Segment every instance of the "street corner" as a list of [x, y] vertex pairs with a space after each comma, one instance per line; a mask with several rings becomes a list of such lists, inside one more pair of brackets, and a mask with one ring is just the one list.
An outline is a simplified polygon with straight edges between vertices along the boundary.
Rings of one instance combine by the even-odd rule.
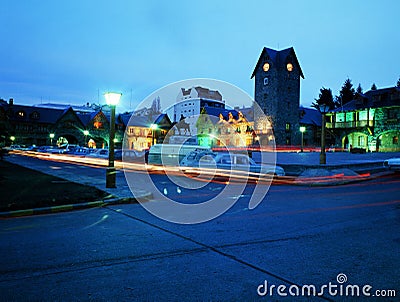
[[294, 185], [305, 186], [335, 186], [348, 184], [358, 182], [365, 181], [385, 176], [392, 173], [389, 171], [380, 172], [372, 174], [370, 172], [366, 173], [358, 173], [350, 169], [346, 168], [326, 169], [328, 168], [310, 168], [302, 172], [293, 182]]

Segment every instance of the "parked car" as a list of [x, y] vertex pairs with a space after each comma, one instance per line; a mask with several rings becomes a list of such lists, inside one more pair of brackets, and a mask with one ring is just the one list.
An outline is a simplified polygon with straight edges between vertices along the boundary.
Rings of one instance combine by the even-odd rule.
[[86, 147], [79, 147], [75, 148], [73, 153], [71, 154], [81, 156], [85, 156], [90, 153], [90, 149]]
[[79, 145], [73, 144], [66, 144], [68, 145], [64, 145], [60, 147], [59, 152], [59, 153], [64, 154], [73, 154], [78, 147], [79, 149]]
[[385, 160], [383, 164], [384, 166], [385, 167], [391, 170], [400, 171], [400, 158], [393, 158]]
[[12, 145], [8, 148], [11, 150], [22, 150], [24, 147], [20, 145]]
[[108, 158], [109, 151], [107, 150], [109, 149], [95, 149], [97, 150], [86, 155], [86, 157], [95, 158]]
[[129, 149], [130, 150], [122, 150], [122, 157], [123, 161], [128, 162], [143, 162], [145, 158], [145, 156], [146, 150], [141, 151]]
[[150, 147], [149, 153], [147, 157], [147, 161], [149, 164], [162, 165], [169, 165], [173, 166], [178, 164], [176, 163], [180, 163], [185, 156], [192, 151], [206, 151], [211, 149], [208, 147], [204, 147], [196, 145], [174, 144], [157, 144]]
[[50, 153], [59, 153], [59, 148], [54, 146], [40, 146], [37, 151], [39, 152]]
[[[108, 159], [109, 155], [109, 150], [107, 149], [95, 149], [95, 151], [93, 152], [88, 153], [85, 157], [92, 158], [99, 158]], [[122, 160], [122, 150], [120, 149], [115, 149], [114, 152], [114, 159], [117, 160]]]
[[270, 165], [266, 164], [258, 164], [253, 161], [248, 155], [244, 154], [235, 154], [224, 152], [217, 153], [208, 151], [192, 151], [184, 157], [184, 159], [180, 162], [181, 167], [193, 167], [216, 168], [221, 169], [236, 170], [247, 171], [255, 173], [267, 174], [281, 176], [285, 175], [284, 169], [279, 166]]

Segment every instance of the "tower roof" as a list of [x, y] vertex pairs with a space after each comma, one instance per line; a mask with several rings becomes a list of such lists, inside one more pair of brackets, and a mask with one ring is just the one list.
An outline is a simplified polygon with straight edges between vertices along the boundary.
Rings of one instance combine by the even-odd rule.
[[251, 80], [255, 75], [256, 71], [259, 66], [263, 61], [264, 56], [265, 57], [266, 53], [270, 59], [275, 66], [279, 67], [283, 67], [287, 64], [287, 59], [290, 55], [293, 59], [292, 64], [295, 64], [298, 69], [299, 67], [300, 75], [304, 80], [304, 76], [296, 55], [293, 47], [292, 47], [285, 49], [279, 51], [265, 47], [264, 47], [262, 51], [255, 67], [251, 76]]

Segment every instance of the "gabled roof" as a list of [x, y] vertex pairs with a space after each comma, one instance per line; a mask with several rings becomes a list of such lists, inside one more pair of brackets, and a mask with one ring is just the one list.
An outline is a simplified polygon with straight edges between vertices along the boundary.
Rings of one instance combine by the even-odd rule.
[[85, 127], [90, 123], [99, 112], [101, 112], [102, 111], [98, 111], [96, 112], [86, 113], [78, 112], [76, 113], [78, 117], [82, 123]]
[[[148, 116], [132, 116], [128, 121], [126, 125], [134, 127], [150, 128], [150, 126], [152, 123]], [[124, 120], [126, 120], [125, 118], [124, 116]]]
[[167, 114], [163, 113], [164, 114], [159, 114], [158, 117], [156, 117], [153, 123], [153, 124], [157, 124], [159, 128], [167, 130], [171, 128], [172, 124], [172, 123]]
[[182, 97], [183, 96], [187, 96], [191, 94], [192, 93], [192, 89], [196, 91], [197, 92], [197, 96], [196, 97], [200, 98], [216, 100], [222, 101], [222, 97], [221, 93], [217, 90], [212, 90], [208, 88], [206, 88], [199, 86], [195, 86], [197, 87], [192, 87], [187, 89], [187, 91], [185, 88], [181, 88]]
[[264, 62], [264, 59], [265, 55], [269, 55], [268, 56], [274, 65], [278, 68], [286, 68], [287, 58], [288, 56], [292, 56], [293, 60], [295, 61], [291, 62], [296, 65], [300, 72], [300, 76], [304, 79], [304, 76], [300, 65], [296, 55], [293, 47], [292, 47], [282, 50], [279, 51], [264, 47], [260, 55], [255, 67], [251, 76], [251, 80], [255, 75], [256, 71], [259, 68], [260, 64]]
[[[211, 116], [219, 117], [221, 113], [225, 121], [229, 121], [229, 114], [231, 113], [234, 119], [237, 120], [239, 116], [239, 112], [241, 112], [248, 123], [254, 119], [252, 112], [252, 108], [243, 108], [243, 110], [230, 109], [209, 107], [204, 107], [204, 109], [205, 113]], [[248, 115], [245, 114], [247, 113]]]
[[[347, 103], [342, 106], [330, 111], [330, 112], [351, 111], [358, 110], [362, 110], [368, 108], [378, 108], [396, 106], [400, 106], [400, 87], [390, 87], [388, 88], [379, 89], [375, 90], [370, 90], [362, 94], [356, 93], [355, 99]], [[393, 94], [398, 97], [393, 98]]]
[[76, 118], [82, 125], [83, 126], [82, 122], [77, 115], [77, 114], [70, 105], [69, 107], [64, 109], [62, 113], [59, 117], [56, 122], [57, 122], [64, 117], [67, 113], [71, 112], [73, 116], [77, 117]]
[[352, 111], [357, 109], [356, 102], [357, 101], [353, 100], [347, 103], [342, 106], [339, 107], [332, 110], [330, 110], [330, 112], [334, 112], [347, 111]]
[[[127, 126], [133, 114], [126, 112], [128, 113], [123, 113], [118, 115], [118, 119], [121, 121], [124, 126]], [[132, 124], [131, 126], [133, 126]]]
[[[43, 108], [25, 105], [15, 105], [3, 104], [2, 106], [6, 112], [10, 112], [11, 109], [13, 113], [9, 117], [9, 121], [21, 121], [43, 123], [50, 124], [54, 124], [62, 117], [65, 112], [63, 109], [59, 109]], [[24, 112], [25, 114], [23, 117], [16, 114], [19, 112]], [[33, 114], [36, 112], [38, 114]], [[35, 116], [38, 118], [33, 118]]]
[[299, 108], [300, 120], [300, 124], [310, 125], [314, 125], [320, 127], [322, 124], [322, 119], [321, 114], [317, 109], [301, 107]]

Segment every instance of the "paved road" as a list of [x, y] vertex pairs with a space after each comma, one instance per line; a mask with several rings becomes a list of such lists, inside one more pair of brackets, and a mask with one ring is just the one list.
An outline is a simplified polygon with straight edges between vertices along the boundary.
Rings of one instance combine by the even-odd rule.
[[[400, 157], [400, 152], [380, 152], [376, 153], [354, 154], [347, 152], [327, 152], [326, 157], [327, 165], [359, 164], [362, 163], [378, 162], [382, 162], [387, 159], [394, 157]], [[277, 164], [290, 165], [290, 164], [309, 165], [318, 165], [320, 153], [318, 152], [306, 152], [302, 153], [286, 152], [277, 152]]]
[[[219, 218], [198, 225], [178, 225], [155, 218], [138, 204], [121, 205], [57, 214], [0, 220], [0, 286], [0, 300], [91, 301], [183, 301], [215, 300], [234, 301], [278, 301], [282, 299], [292, 301], [293, 297], [281, 298], [275, 290], [272, 296], [261, 297], [256, 293], [260, 284], [294, 286], [309, 285], [321, 286], [331, 284], [340, 285], [336, 279], [339, 274], [346, 274], [347, 280], [343, 285], [372, 285], [371, 294], [378, 289], [396, 289], [398, 298], [383, 298], [378, 301], [398, 301], [400, 273], [400, 195], [398, 174], [370, 181], [346, 186], [313, 188], [286, 186], [272, 186], [264, 201], [254, 211], [246, 209], [252, 190], [251, 184], [232, 208]], [[197, 195], [215, 194], [207, 187], [194, 191], [184, 190], [178, 195], [182, 202], [192, 202]], [[155, 175], [155, 182], [172, 192], [177, 188], [162, 175]], [[352, 297], [331, 296], [325, 289], [323, 297], [310, 299], [317, 301], [329, 300], [352, 301]], [[295, 301], [308, 301], [306, 297]]]

